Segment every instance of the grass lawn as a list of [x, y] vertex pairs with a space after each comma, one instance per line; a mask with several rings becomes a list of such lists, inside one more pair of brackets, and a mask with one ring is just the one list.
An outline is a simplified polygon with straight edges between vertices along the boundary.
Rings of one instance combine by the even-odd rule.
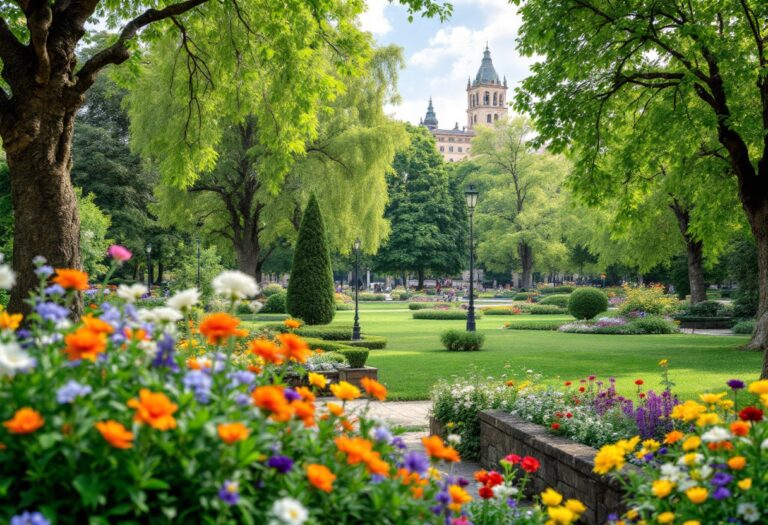
[[[758, 353], [741, 351], [739, 347], [747, 342], [747, 336], [652, 335], [632, 336], [570, 334], [547, 331], [502, 330], [504, 323], [517, 321], [571, 319], [567, 316], [531, 315], [507, 316], [482, 316], [476, 327], [487, 336], [483, 351], [472, 353], [454, 353], [445, 351], [439, 341], [439, 334], [449, 328], [464, 328], [465, 321], [414, 320], [405, 303], [361, 303], [360, 321], [363, 334], [387, 336], [387, 349], [371, 351], [368, 365], [379, 367], [379, 378], [390, 389], [390, 399], [427, 399], [430, 388], [438, 379], [467, 374], [473, 368], [483, 375], [521, 378], [527, 368], [540, 373], [549, 381], [576, 379], [592, 374], [605, 378], [615, 376], [621, 390], [634, 390], [634, 379], [643, 378], [648, 388], [658, 388], [660, 379], [658, 363], [660, 359], [669, 359], [671, 380], [676, 384], [674, 391], [682, 397], [691, 397], [701, 391], [724, 389], [726, 380], [736, 377], [746, 380], [756, 379], [759, 374], [762, 356]], [[337, 312], [334, 324], [352, 324], [354, 311]]]

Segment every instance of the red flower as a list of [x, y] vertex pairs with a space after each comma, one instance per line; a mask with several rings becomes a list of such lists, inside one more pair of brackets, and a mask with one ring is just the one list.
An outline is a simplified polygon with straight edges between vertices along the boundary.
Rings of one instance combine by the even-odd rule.
[[640, 379], [636, 379], [634, 383], [639, 386], [643, 385], [644, 384], [644, 380]]
[[499, 473], [495, 471], [492, 471], [488, 473], [486, 484], [490, 487], [493, 487], [502, 484], [504, 480], [503, 476]]
[[646, 394], [644, 393], [639, 393], [639, 397], [642, 399], [644, 399], [646, 396]]
[[494, 494], [492, 489], [490, 486], [484, 485], [479, 488], [478, 493], [481, 498], [485, 499], [489, 499], [493, 498]]
[[540, 462], [536, 459], [530, 456], [526, 456], [521, 461], [520, 465], [523, 470], [528, 473], [533, 473], [537, 471], [540, 466]]
[[563, 384], [567, 387], [571, 386], [572, 384], [572, 382], [571, 381], [567, 381]]
[[581, 393], [585, 392], [586, 388], [582, 386], [583, 387], [579, 387], [579, 392], [583, 392]]
[[573, 417], [573, 414], [571, 412], [567, 412], [569, 413], [566, 413], [565, 417], [569, 419]]
[[593, 375], [589, 375], [591, 376], [588, 376], [588, 380], [590, 381], [594, 381], [596, 378], [597, 377]]
[[551, 424], [551, 429], [554, 430], [558, 430], [560, 428], [560, 424], [555, 422]]
[[763, 411], [753, 406], [749, 406], [742, 409], [739, 413], [739, 418], [744, 421], [751, 421], [758, 422], [763, 420], [764, 415]]
[[508, 454], [504, 459], [504, 461], [512, 465], [516, 465], [516, 464], [520, 463], [521, 459], [522, 459], [521, 456], [514, 454]]

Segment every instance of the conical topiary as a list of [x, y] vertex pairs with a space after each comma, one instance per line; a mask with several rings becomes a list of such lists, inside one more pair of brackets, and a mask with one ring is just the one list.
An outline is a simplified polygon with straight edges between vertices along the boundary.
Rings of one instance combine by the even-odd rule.
[[310, 198], [304, 213], [298, 234], [287, 293], [287, 312], [294, 317], [301, 319], [308, 324], [313, 325], [330, 323], [335, 316], [334, 286], [330, 255], [321, 212], [314, 194]]

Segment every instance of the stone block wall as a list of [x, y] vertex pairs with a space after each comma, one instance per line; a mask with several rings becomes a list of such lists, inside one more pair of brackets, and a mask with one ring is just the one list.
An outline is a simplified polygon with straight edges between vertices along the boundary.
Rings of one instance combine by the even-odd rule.
[[529, 455], [541, 461], [541, 469], [532, 476], [532, 491], [537, 494], [550, 486], [568, 498], [576, 498], [586, 505], [588, 510], [580, 521], [592, 525], [601, 525], [605, 523], [609, 514], [623, 512], [625, 508], [621, 501], [624, 492], [616, 481], [593, 473], [595, 449], [549, 433], [545, 427], [528, 422], [503, 411], [489, 410], [480, 413], [480, 464], [487, 469], [500, 469], [499, 461], [508, 454]]

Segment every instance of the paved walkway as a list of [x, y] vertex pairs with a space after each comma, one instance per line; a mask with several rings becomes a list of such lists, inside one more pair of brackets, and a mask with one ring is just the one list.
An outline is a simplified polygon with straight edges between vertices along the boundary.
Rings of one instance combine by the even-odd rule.
[[683, 333], [694, 335], [722, 336], [729, 336], [738, 335], [733, 333], [730, 329], [692, 329], [686, 328], [681, 330], [682, 334]]

